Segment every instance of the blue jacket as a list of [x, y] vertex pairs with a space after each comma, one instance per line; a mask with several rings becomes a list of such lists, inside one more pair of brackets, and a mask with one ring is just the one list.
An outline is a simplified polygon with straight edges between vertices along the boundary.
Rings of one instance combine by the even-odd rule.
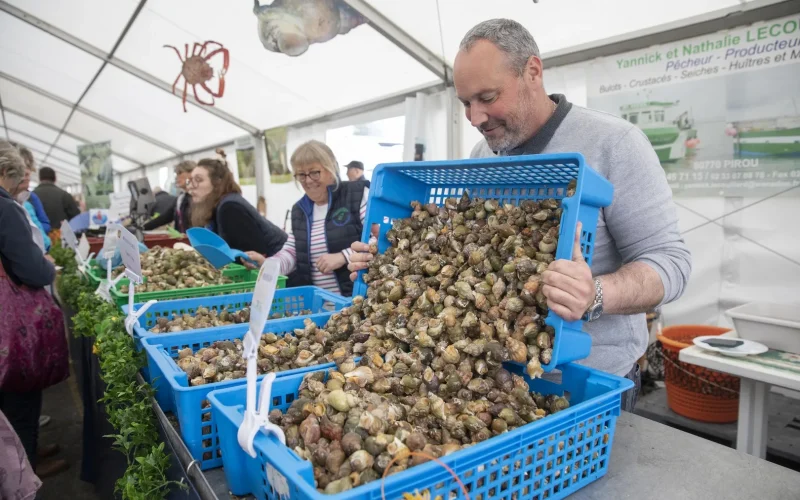
[[54, 281], [56, 274], [54, 266], [46, 260], [43, 253], [33, 240], [31, 227], [21, 207], [13, 200], [8, 192], [0, 187], [0, 259], [6, 272], [15, 283], [37, 288], [42, 288], [49, 285]]
[[41, 200], [35, 192], [31, 191], [30, 196], [28, 201], [31, 203], [35, 210], [36, 218], [42, 227], [46, 236], [51, 230], [51, 224], [42, 204]]
[[48, 235], [48, 232], [44, 228], [41, 222], [38, 218], [34, 205], [29, 200], [24, 203], [25, 210], [26, 209], [30, 215], [31, 219], [41, 232], [43, 237], [46, 252], [49, 252], [51, 245], [51, 240]]

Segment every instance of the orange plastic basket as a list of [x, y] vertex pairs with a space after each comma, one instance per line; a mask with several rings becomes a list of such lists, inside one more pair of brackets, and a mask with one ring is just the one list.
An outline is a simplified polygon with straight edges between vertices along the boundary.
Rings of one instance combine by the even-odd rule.
[[728, 423], [737, 421], [739, 401], [739, 378], [716, 371], [679, 361], [679, 350], [691, 346], [694, 338], [707, 335], [720, 335], [730, 330], [725, 328], [703, 325], [675, 325], [664, 328], [658, 338], [661, 343], [664, 359], [664, 371], [668, 405], [674, 412], [691, 419], [714, 423]]

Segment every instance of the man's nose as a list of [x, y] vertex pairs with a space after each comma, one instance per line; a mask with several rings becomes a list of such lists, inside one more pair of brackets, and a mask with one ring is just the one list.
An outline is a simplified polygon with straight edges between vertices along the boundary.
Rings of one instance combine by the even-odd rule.
[[469, 118], [472, 126], [479, 128], [484, 122], [488, 121], [488, 117], [487, 113], [480, 108], [476, 106], [472, 106], [470, 109], [470, 114]]

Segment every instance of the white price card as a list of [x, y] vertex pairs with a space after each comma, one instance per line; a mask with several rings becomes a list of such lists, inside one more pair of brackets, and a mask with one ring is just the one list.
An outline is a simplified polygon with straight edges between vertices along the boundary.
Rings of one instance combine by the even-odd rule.
[[104, 241], [102, 249], [102, 254], [106, 259], [110, 259], [113, 255], [117, 246], [118, 238], [119, 240], [121, 226], [116, 224], [112, 224], [107, 227], [107, 229], [104, 237]]
[[77, 239], [74, 232], [68, 222], [67, 220], [62, 221], [60, 229], [62, 242], [69, 248], [77, 253], [78, 243]]
[[142, 284], [141, 266], [139, 248], [139, 243], [134, 235], [124, 228], [120, 228], [120, 237], [118, 241], [118, 245], [123, 263], [126, 269], [126, 274], [137, 284]]
[[259, 338], [270, 313], [280, 270], [278, 261], [275, 259], [267, 259], [261, 267], [258, 277], [253, 295], [250, 314], [250, 331]]
[[87, 238], [85, 234], [82, 234], [78, 246], [77, 253], [81, 258], [82, 261], [86, 261], [89, 255], [90, 245]]

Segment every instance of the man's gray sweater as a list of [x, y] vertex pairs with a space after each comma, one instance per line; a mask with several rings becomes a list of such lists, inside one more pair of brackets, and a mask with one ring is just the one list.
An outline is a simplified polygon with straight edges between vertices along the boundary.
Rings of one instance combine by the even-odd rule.
[[[622, 265], [632, 262], [643, 262], [650, 266], [660, 275], [664, 290], [663, 304], [673, 301], [682, 295], [691, 273], [691, 255], [679, 232], [677, 213], [665, 175], [655, 152], [644, 134], [637, 127], [613, 115], [572, 105], [561, 95], [552, 95], [552, 99], [558, 103], [555, 114], [535, 136], [509, 154], [581, 153], [589, 166], [596, 170], [613, 184], [614, 194], [612, 205], [600, 211], [591, 271], [595, 277], [616, 272]], [[584, 323], [584, 328], [592, 337], [591, 355], [580, 363], [607, 372], [623, 376], [629, 372], [638, 358], [644, 354], [648, 341], [645, 314], [629, 315], [604, 315], [594, 322]], [[471, 158], [496, 156], [484, 139], [473, 148]]]

